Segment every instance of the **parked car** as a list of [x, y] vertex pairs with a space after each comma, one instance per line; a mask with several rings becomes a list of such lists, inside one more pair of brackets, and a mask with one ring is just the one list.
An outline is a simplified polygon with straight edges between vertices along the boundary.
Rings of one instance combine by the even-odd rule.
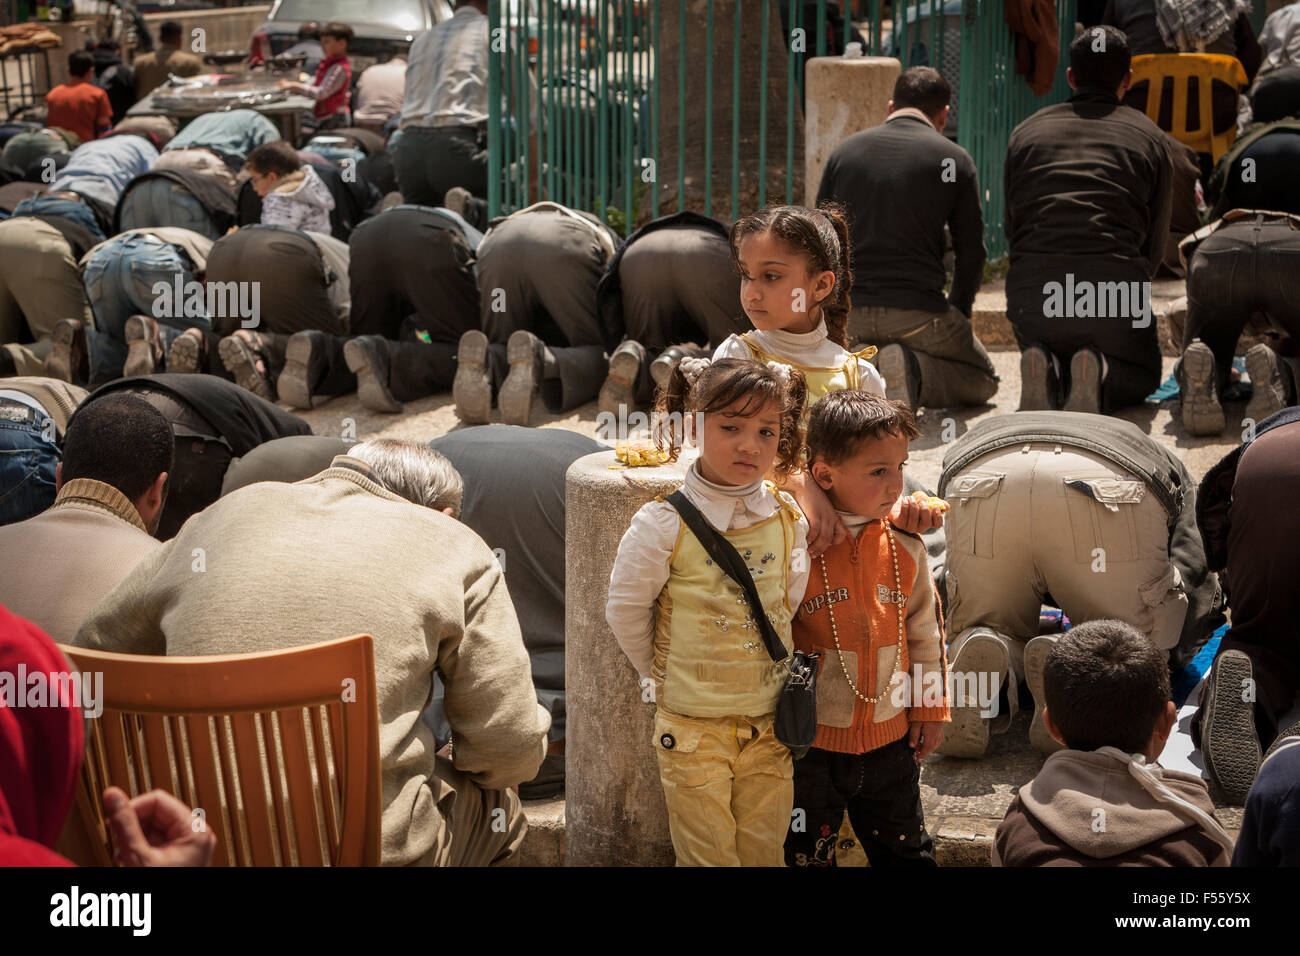
[[315, 21], [321, 25], [331, 21], [346, 23], [355, 33], [347, 51], [355, 75], [376, 61], [395, 55], [406, 55], [415, 37], [452, 16], [451, 4], [445, 0], [276, 0], [264, 23], [254, 32], [250, 41], [249, 66], [259, 66], [296, 44], [299, 27], [306, 21]]

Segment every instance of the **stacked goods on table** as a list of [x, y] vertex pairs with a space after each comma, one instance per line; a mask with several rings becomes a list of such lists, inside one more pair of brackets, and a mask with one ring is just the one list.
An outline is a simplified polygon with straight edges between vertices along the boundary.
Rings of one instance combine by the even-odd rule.
[[21, 23], [0, 28], [0, 56], [39, 49], [59, 48], [63, 44], [59, 36], [40, 23]]

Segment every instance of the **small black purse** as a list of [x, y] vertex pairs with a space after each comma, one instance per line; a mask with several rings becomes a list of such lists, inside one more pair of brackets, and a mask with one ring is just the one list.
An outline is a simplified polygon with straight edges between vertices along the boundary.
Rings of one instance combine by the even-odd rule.
[[713, 528], [680, 490], [664, 499], [675, 508], [722, 572], [740, 586], [772, 660], [787, 667], [789, 675], [777, 703], [773, 730], [777, 739], [789, 749], [795, 759], [802, 758], [811, 747], [817, 732], [816, 703], [816, 683], [820, 655], [795, 651], [789, 656], [762, 606], [753, 578], [744, 560], [727, 539]]

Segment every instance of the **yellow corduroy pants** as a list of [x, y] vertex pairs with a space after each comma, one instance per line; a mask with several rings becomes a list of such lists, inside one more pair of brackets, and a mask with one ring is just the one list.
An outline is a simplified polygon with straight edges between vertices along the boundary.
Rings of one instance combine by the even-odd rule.
[[774, 737], [773, 716], [701, 718], [685, 717], [661, 708], [655, 716], [654, 740], [669, 817], [670, 831], [678, 866], [784, 866], [783, 847], [793, 808], [793, 764], [789, 750]]

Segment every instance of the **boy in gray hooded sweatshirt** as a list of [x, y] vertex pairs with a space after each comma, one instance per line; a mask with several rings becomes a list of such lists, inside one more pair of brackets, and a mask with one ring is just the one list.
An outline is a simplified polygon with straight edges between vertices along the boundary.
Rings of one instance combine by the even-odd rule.
[[1233, 842], [1214, 815], [1207, 784], [1197, 776], [1163, 769], [1155, 763], [1176, 720], [1165, 656], [1129, 624], [1114, 620], [1095, 620], [1077, 626], [1065, 636], [1034, 639], [1054, 643], [1042, 668], [1046, 728], [1066, 749], [1050, 754], [1038, 776], [1019, 789], [996, 833], [992, 855], [993, 866], [1228, 866]]

